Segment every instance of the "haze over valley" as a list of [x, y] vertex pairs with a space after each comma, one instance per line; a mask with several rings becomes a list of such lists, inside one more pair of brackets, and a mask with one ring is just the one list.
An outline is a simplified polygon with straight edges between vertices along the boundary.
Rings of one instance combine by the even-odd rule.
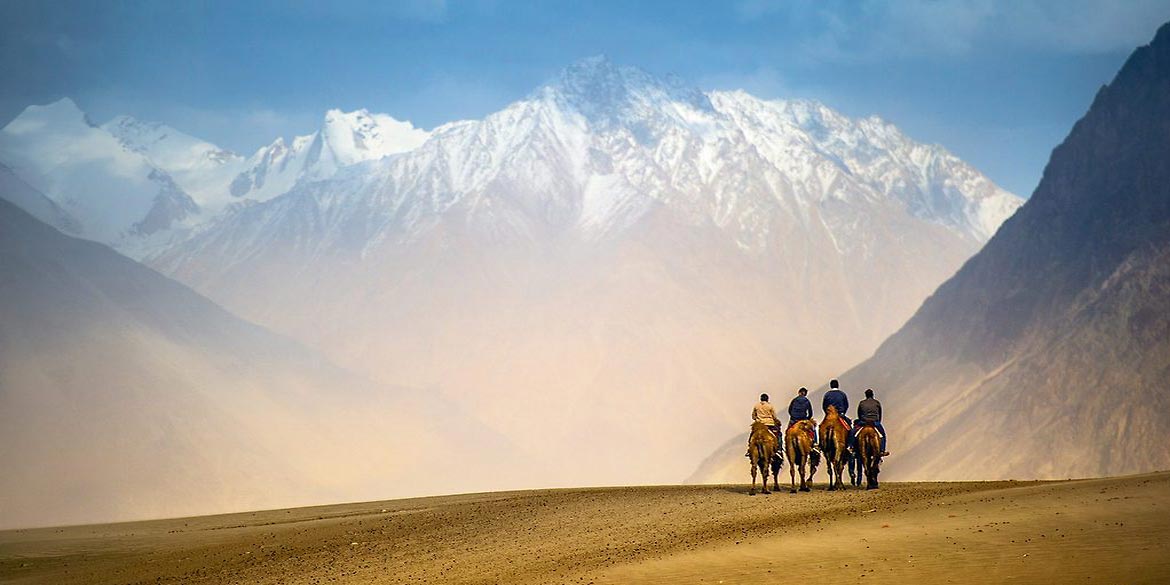
[[[0, 132], [7, 198], [63, 233], [103, 243], [189, 287], [239, 317], [300, 344], [339, 373], [322, 377], [296, 373], [300, 357], [256, 374], [264, 392], [285, 395], [290, 379], [313, 388], [298, 391], [330, 405], [338, 399], [359, 411], [402, 395], [438, 415], [404, 424], [372, 415], [355, 424], [346, 412], [315, 411], [312, 425], [373, 448], [381, 462], [434, 440], [414, 426], [472, 428], [511, 447], [483, 454], [481, 464], [497, 469], [491, 482], [474, 476], [458, 484], [420, 473], [386, 493], [425, 493], [508, 487], [676, 482], [691, 471], [710, 447], [743, 426], [742, 397], [763, 388], [785, 388], [824, 378], [864, 358], [906, 319], [931, 290], [959, 267], [1021, 202], [940, 146], [919, 144], [877, 117], [850, 119], [813, 100], [767, 101], [741, 91], [708, 92], [599, 57], [576, 62], [525, 98], [490, 116], [422, 130], [379, 113], [329, 111], [319, 131], [242, 156], [163, 125], [122, 116], [97, 126], [68, 99], [27, 109]], [[154, 377], [135, 381], [133, 418], [153, 421], [183, 396], [225, 393], [241, 381], [205, 378], [179, 362], [134, 365]], [[92, 314], [54, 318], [51, 331], [73, 341], [76, 357], [46, 355], [21, 367], [31, 375], [99, 355], [77, 331]], [[94, 375], [79, 382], [53, 382], [99, 402], [127, 392], [118, 375]], [[224, 403], [225, 429], [242, 432], [268, 416], [258, 404]], [[216, 480], [249, 494], [232, 479], [253, 464], [227, 460]], [[190, 456], [222, 453], [235, 438], [216, 432], [223, 444], [188, 444]], [[184, 337], [207, 320], [170, 322], [168, 334]], [[190, 314], [181, 300], [161, 298], [156, 312]], [[48, 402], [5, 411], [46, 413], [62, 406]], [[176, 283], [168, 283], [185, 299], [220, 310]], [[291, 466], [318, 455], [280, 449]], [[127, 517], [186, 512], [145, 506]], [[254, 505], [210, 499], [200, 510]], [[126, 471], [119, 464], [94, 472], [94, 481]], [[65, 434], [42, 448], [62, 448], [81, 438]], [[23, 278], [30, 298], [46, 299], [32, 278]], [[36, 436], [32, 428], [8, 427], [21, 441]], [[97, 290], [77, 283], [69, 288], [87, 300]], [[60, 261], [48, 248], [30, 266]], [[29, 491], [25, 482], [11, 482], [7, 498]], [[14, 337], [9, 357], [31, 349]], [[161, 279], [143, 266], [143, 278]]]

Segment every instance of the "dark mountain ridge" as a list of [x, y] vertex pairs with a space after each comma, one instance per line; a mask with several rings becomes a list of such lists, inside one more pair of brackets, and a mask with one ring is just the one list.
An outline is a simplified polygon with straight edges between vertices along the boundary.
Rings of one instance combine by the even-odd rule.
[[928, 299], [904, 327], [880, 346], [873, 357], [841, 376], [855, 394], [868, 385], [884, 398], [897, 455], [887, 468], [900, 476], [925, 478], [1056, 477], [1137, 472], [1170, 467], [1170, 451], [1148, 444], [1170, 432], [1170, 420], [1163, 415], [1170, 403], [1170, 163], [1170, 25], [1162, 26], [1152, 43], [1135, 51], [1112, 82], [1099, 91], [1089, 110], [1053, 152], [1036, 192], [976, 255]]

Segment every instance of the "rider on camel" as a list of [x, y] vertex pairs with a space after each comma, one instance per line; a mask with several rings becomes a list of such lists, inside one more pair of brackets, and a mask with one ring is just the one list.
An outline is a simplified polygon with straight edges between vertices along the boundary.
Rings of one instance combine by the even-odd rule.
[[[752, 416], [752, 420], [764, 423], [779, 438], [777, 418], [774, 408], [769, 402], [769, 396], [765, 393], [760, 395], [760, 402], [753, 407]], [[744, 456], [751, 457], [750, 443], [749, 445], [748, 451]]]
[[[798, 395], [791, 400], [788, 410], [790, 420], [787, 427], [790, 428], [799, 421], [806, 420], [811, 420], [813, 411], [811, 403], [807, 397], [808, 389], [802, 386], [798, 391]], [[812, 433], [814, 447], [817, 447], [817, 436], [815, 430]]]
[[[828, 406], [835, 406], [839, 417], [846, 428], [848, 448], [855, 451], [856, 445], [855, 436], [852, 427], [852, 421], [848, 418], [847, 414], [849, 402], [847, 396], [839, 387], [839, 383], [837, 379], [830, 380], [830, 390], [825, 393], [822, 403], [822, 409], [827, 414]], [[850, 475], [856, 474], [859, 463], [858, 458], [849, 458]]]
[[866, 398], [858, 404], [857, 411], [857, 425], [853, 434], [855, 443], [857, 434], [864, 426], [871, 425], [877, 429], [880, 437], [880, 447], [882, 452], [882, 456], [888, 456], [886, 433], [881, 423], [882, 413], [881, 403], [874, 398], [874, 393], [872, 389], [866, 389], [865, 394]]
[[852, 423], [847, 415], [849, 403], [848, 397], [839, 387], [839, 383], [837, 379], [830, 380], [830, 390], [826, 392], [823, 397], [822, 406], [823, 412], [827, 414], [829, 406], [834, 406], [839, 416], [845, 424], [847, 429], [852, 429]]

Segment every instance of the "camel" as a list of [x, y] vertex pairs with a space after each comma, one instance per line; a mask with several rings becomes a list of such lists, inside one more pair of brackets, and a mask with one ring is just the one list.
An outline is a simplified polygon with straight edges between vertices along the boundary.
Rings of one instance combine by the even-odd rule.
[[826, 459], [826, 468], [829, 475], [829, 490], [844, 489], [843, 472], [848, 463], [851, 456], [848, 446], [848, 431], [835, 406], [830, 405], [819, 428], [821, 449]]
[[751, 457], [752, 488], [749, 495], [756, 495], [756, 490], [755, 486], [758, 469], [762, 477], [762, 494], [771, 494], [767, 487], [770, 467], [773, 483], [773, 489], [778, 491], [778, 474], [782, 465], [782, 461], [776, 436], [765, 423], [757, 421], [753, 423], [749, 443], [749, 450]]
[[[808, 485], [811, 481], [821, 456], [813, 447], [811, 436], [815, 426], [815, 422], [811, 420], [800, 420], [789, 427], [785, 433], [785, 447], [790, 467], [790, 473], [792, 484], [790, 493], [797, 493], [795, 476], [799, 466], [800, 480], [800, 491], [809, 491]], [[806, 480], [805, 469], [810, 463], [811, 467]]]
[[862, 474], [866, 477], [866, 490], [879, 488], [878, 477], [881, 461], [881, 450], [880, 437], [876, 428], [871, 425], [867, 425], [857, 432], [857, 454]]

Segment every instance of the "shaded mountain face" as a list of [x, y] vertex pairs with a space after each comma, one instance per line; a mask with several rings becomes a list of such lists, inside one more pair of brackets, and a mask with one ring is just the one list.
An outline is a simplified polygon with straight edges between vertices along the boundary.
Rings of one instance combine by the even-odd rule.
[[1054, 478], [1122, 474], [1170, 467], [1170, 451], [1161, 446], [1170, 429], [1170, 329], [1170, 158], [1170, 27], [1164, 26], [1150, 45], [1137, 50], [1054, 152], [1034, 195], [962, 269], [935, 292], [901, 330], [880, 346], [873, 357], [841, 376], [843, 384], [857, 396], [866, 385], [875, 388], [883, 402], [894, 455], [886, 468], [892, 477], [914, 479]]
[[22, 209], [39, 220], [52, 226], [65, 233], [76, 234], [82, 230], [80, 224], [57, 204], [16, 175], [7, 165], [0, 163], [0, 197]]
[[917, 144], [877, 117], [852, 121], [813, 101], [767, 102], [740, 92], [703, 92], [598, 58], [576, 64], [533, 94], [482, 120], [445, 124], [410, 151], [345, 167], [324, 181], [301, 181], [290, 193], [231, 212], [185, 242], [149, 259], [149, 264], [197, 289], [237, 313], [320, 349], [345, 366], [386, 382], [438, 390], [529, 451], [555, 484], [675, 481], [691, 469], [711, 442], [743, 426], [744, 407], [761, 388], [805, 384], [862, 358], [908, 317], [923, 297], [971, 255], [1020, 202], [942, 148]]
[[[509, 450], [435, 397], [425, 399], [345, 372], [302, 346], [237, 318], [183, 286], [98, 244], [66, 236], [0, 199], [0, 468], [0, 528], [189, 515], [458, 490], [437, 453], [459, 452], [473, 458], [466, 469], [472, 474], [489, 451], [506, 461]], [[486, 489], [500, 484], [481, 474], [475, 484]]]

